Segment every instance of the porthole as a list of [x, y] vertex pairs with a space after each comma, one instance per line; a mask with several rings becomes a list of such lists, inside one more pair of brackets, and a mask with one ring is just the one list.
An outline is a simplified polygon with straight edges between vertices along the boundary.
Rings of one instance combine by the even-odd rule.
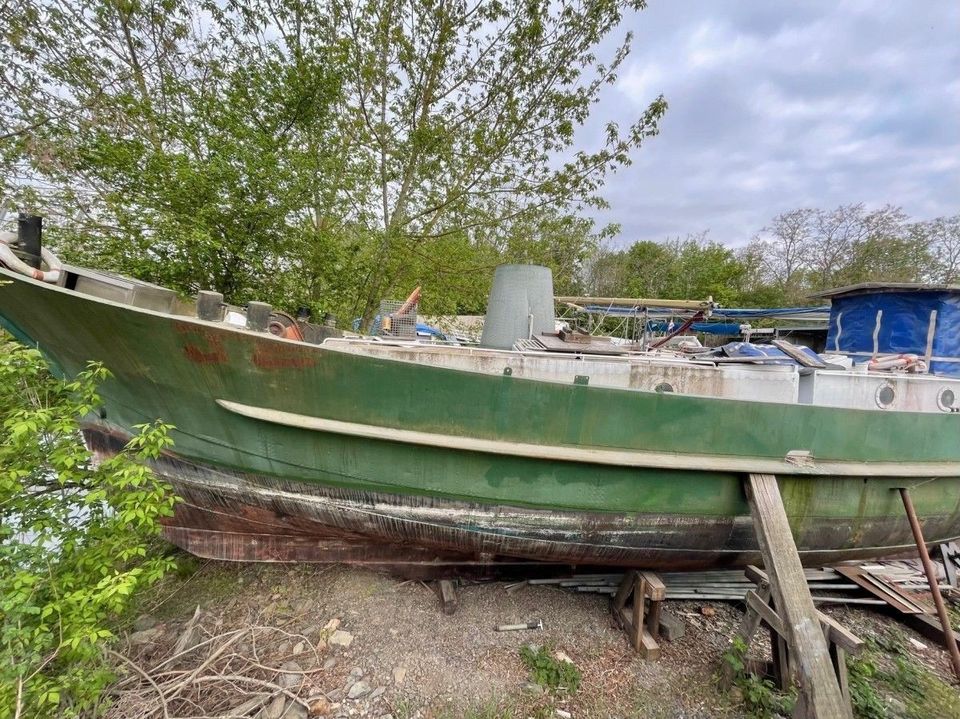
[[955, 412], [960, 410], [956, 403], [956, 399], [954, 391], [948, 388], [942, 388], [938, 394], [937, 401], [938, 407], [942, 410], [948, 412]]
[[875, 397], [877, 405], [882, 409], [886, 409], [890, 407], [896, 398], [896, 394], [894, 388], [888, 384], [878, 388]]
[[670, 383], [666, 382], [661, 382], [655, 386], [654, 391], [658, 393], [670, 393], [674, 392], [674, 388]]

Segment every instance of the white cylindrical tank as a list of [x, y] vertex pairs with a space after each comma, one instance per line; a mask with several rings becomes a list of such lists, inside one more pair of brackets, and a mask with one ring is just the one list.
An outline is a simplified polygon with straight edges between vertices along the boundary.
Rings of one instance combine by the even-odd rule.
[[488, 301], [487, 311], [480, 343], [482, 347], [498, 349], [511, 349], [517, 340], [554, 331], [554, 300], [551, 270], [547, 267], [532, 265], [501, 265], [496, 268]]

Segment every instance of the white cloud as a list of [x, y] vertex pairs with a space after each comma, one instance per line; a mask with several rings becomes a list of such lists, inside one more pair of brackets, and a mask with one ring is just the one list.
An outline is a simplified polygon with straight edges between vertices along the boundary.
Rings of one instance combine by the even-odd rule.
[[804, 205], [826, 207], [862, 201], [871, 206], [895, 203], [917, 218], [960, 213], [960, 51], [954, 31], [960, 24], [960, 3], [928, 4], [812, 1], [794, 5], [753, 0], [720, 3], [692, 0], [684, 3], [656, 3], [625, 21], [636, 34], [635, 48], [616, 85], [599, 106], [585, 133], [596, 133], [609, 119], [628, 124], [657, 94], [664, 93], [670, 106], [662, 125], [662, 133], [638, 153], [635, 164], [611, 178], [605, 194], [613, 206], [599, 218], [623, 225], [623, 243], [711, 229], [711, 238], [734, 244], [743, 243], [777, 213]]

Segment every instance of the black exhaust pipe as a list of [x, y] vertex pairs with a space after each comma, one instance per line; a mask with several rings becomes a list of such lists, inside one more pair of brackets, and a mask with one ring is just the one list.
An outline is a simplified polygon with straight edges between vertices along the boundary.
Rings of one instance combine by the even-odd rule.
[[18, 218], [18, 238], [13, 248], [21, 255], [23, 261], [35, 269], [40, 269], [41, 265], [42, 230], [42, 217], [20, 212]]

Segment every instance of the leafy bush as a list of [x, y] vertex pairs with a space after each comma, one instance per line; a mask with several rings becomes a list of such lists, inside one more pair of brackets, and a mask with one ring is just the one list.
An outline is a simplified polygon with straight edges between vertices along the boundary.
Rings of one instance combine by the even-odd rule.
[[157, 479], [143, 463], [171, 444], [165, 423], [144, 424], [122, 453], [96, 464], [82, 442], [78, 423], [98, 406], [97, 384], [110, 376], [105, 368], [94, 364], [71, 381], [53, 377], [38, 351], [14, 344], [0, 335], [0, 667], [0, 716], [78, 716], [95, 704], [111, 676], [102, 648], [112, 635], [110, 627], [130, 605], [135, 591], [158, 580], [173, 564], [173, 560], [149, 551], [159, 531], [158, 519], [171, 515], [175, 500], [170, 487]]
[[723, 656], [723, 661], [733, 669], [733, 683], [742, 696], [744, 706], [749, 716], [761, 719], [768, 719], [776, 715], [790, 715], [796, 700], [795, 694], [786, 694], [777, 690], [773, 682], [747, 670], [746, 660], [747, 644], [739, 637], [735, 637], [731, 648]]
[[551, 689], [564, 689], [571, 693], [576, 692], [582, 680], [581, 672], [573, 663], [555, 658], [549, 648], [543, 647], [536, 648], [529, 646], [524, 646], [520, 651], [521, 658], [530, 671], [532, 682]]

